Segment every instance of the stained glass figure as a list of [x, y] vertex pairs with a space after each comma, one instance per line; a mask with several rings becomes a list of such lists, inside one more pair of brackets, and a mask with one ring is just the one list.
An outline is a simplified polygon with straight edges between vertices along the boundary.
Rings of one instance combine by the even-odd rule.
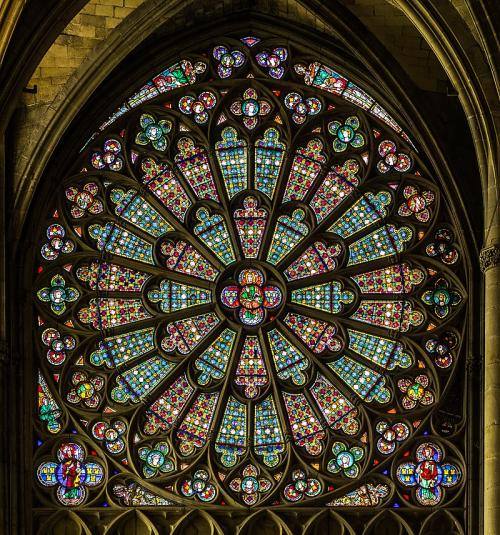
[[217, 495], [217, 489], [213, 484], [209, 482], [209, 475], [207, 471], [203, 470], [199, 470], [194, 473], [193, 478], [182, 482], [180, 490], [183, 495], [187, 497], [195, 497], [202, 502], [210, 502], [214, 501]]
[[409, 217], [414, 216], [416, 220], [422, 223], [428, 223], [431, 217], [431, 210], [429, 207], [434, 203], [435, 195], [432, 191], [426, 190], [420, 192], [419, 188], [412, 185], [407, 185], [403, 190], [403, 194], [404, 202], [398, 207], [398, 214], [403, 217]]
[[299, 125], [305, 123], [308, 117], [316, 115], [321, 112], [322, 106], [321, 101], [315, 97], [303, 98], [299, 93], [291, 92], [285, 96], [284, 104], [288, 109], [292, 111], [292, 120]]
[[277, 47], [270, 51], [263, 51], [257, 54], [255, 58], [259, 65], [267, 70], [268, 74], [273, 78], [278, 79], [282, 78], [285, 71], [284, 64], [288, 56], [288, 50], [284, 47]]
[[204, 62], [197, 62], [193, 64], [189, 61], [183, 58], [180, 62], [176, 63], [155, 76], [152, 80], [160, 93], [165, 93], [181, 87], [195, 83], [198, 74], [202, 74], [206, 70], [207, 66]]
[[396, 475], [399, 483], [407, 487], [416, 487], [414, 495], [418, 503], [424, 506], [434, 506], [442, 501], [444, 494], [443, 487], [448, 488], [456, 486], [462, 477], [462, 472], [458, 466], [447, 462], [443, 463], [444, 452], [439, 445], [431, 442], [424, 442], [419, 445], [416, 451], [415, 456], [417, 463], [411, 462], [406, 462], [399, 465]]
[[364, 457], [364, 449], [358, 446], [349, 447], [343, 442], [338, 441], [333, 444], [332, 448], [333, 458], [328, 462], [327, 469], [330, 472], [334, 474], [340, 473], [349, 478], [357, 478], [360, 472], [359, 463]]
[[457, 511], [463, 509], [462, 425], [458, 371], [468, 341], [466, 252], [450, 198], [443, 192], [430, 159], [374, 97], [335, 68], [313, 58], [291, 38], [286, 44], [263, 36], [227, 37], [205, 50], [194, 47], [190, 54], [205, 61], [182, 58], [138, 85], [108, 119], [99, 119], [97, 129], [79, 155], [68, 153], [68, 176], [57, 175], [36, 231], [33, 326], [35, 362], [34, 461], [37, 515], [52, 515], [54, 507], [88, 507], [101, 519], [101, 508], [162, 507], [193, 509], [209, 505], [206, 515], [244, 508], [334, 507], [372, 509], [363, 515], [408, 504], [416, 526], [417, 507], [442, 505], [450, 494]]
[[192, 115], [196, 123], [201, 124], [207, 123], [209, 116], [209, 111], [214, 108], [217, 102], [215, 94], [209, 91], [204, 91], [196, 97], [188, 95], [181, 98], [178, 105], [181, 112], [188, 115]]
[[174, 502], [168, 500], [150, 491], [136, 482], [132, 482], [127, 484], [119, 480], [113, 485], [112, 492], [113, 496], [116, 500], [117, 504], [123, 506], [130, 506], [134, 507], [145, 506], [160, 507], [174, 505]]
[[322, 485], [316, 478], [308, 478], [306, 473], [301, 469], [294, 469], [291, 474], [291, 482], [283, 489], [284, 498], [290, 502], [297, 502], [305, 498], [317, 496], [322, 492]]
[[120, 171], [125, 163], [121, 155], [122, 151], [122, 146], [119, 140], [113, 139], [107, 139], [103, 145], [103, 149], [93, 153], [90, 159], [92, 166], [96, 169], [101, 170], [108, 169], [112, 171]]
[[41, 485], [46, 486], [57, 486], [57, 498], [60, 503], [65, 506], [77, 506], [85, 502], [92, 487], [101, 485], [104, 479], [104, 469], [100, 463], [96, 462], [85, 461], [85, 451], [81, 445], [75, 442], [61, 443], [57, 451], [57, 462], [50, 461], [40, 464], [37, 470], [37, 478]]
[[136, 134], [135, 141], [137, 144], [145, 146], [151, 143], [153, 148], [159, 151], [165, 151], [168, 145], [166, 136], [172, 129], [172, 122], [166, 119], [156, 120], [154, 116], [150, 114], [142, 114], [140, 117], [140, 124], [141, 130]]
[[50, 287], [46, 287], [42, 288], [36, 293], [39, 300], [45, 303], [50, 303], [50, 310], [56, 315], [63, 315], [67, 308], [67, 304], [72, 303], [80, 297], [79, 291], [75, 288], [66, 286], [66, 281], [62, 275], [54, 275], [50, 281]]
[[117, 419], [112, 422], [104, 421], [98, 421], [92, 425], [91, 432], [93, 437], [97, 440], [103, 443], [107, 451], [114, 455], [122, 454], [126, 447], [124, 436], [127, 430], [127, 424], [121, 420]]
[[238, 117], [241, 116], [245, 127], [250, 130], [254, 129], [258, 125], [260, 118], [267, 116], [271, 111], [272, 108], [270, 103], [267, 99], [261, 98], [256, 90], [252, 88], [248, 88], [243, 93], [242, 97], [237, 99], [231, 104], [230, 109], [233, 114]]
[[381, 435], [377, 441], [377, 450], [384, 455], [389, 455], [395, 450], [399, 443], [403, 442], [410, 436], [410, 428], [405, 422], [397, 422], [391, 425], [386, 421], [379, 421], [376, 426], [376, 431]]
[[46, 353], [47, 361], [54, 366], [59, 366], [63, 364], [69, 354], [76, 346], [76, 341], [73, 336], [67, 335], [62, 336], [58, 330], [54, 328], [47, 328], [42, 333], [41, 338], [43, 343], [49, 348]]
[[266, 315], [266, 310], [272, 310], [279, 306], [282, 302], [282, 292], [278, 287], [270, 284], [264, 286], [264, 276], [261, 271], [253, 269], [243, 269], [238, 276], [238, 285], [233, 285], [225, 286], [221, 293], [221, 301], [224, 306], [230, 309], [236, 309], [238, 312], [238, 318], [243, 325], [254, 326], [260, 324]]
[[272, 482], [268, 479], [264, 477], [258, 477], [259, 473], [257, 469], [254, 465], [250, 464], [245, 467], [242, 471], [242, 477], [237, 477], [230, 482], [230, 487], [233, 492], [238, 493], [245, 504], [250, 506], [255, 504], [259, 500], [260, 496], [267, 494], [272, 487]]
[[347, 149], [349, 145], [355, 148], [361, 148], [365, 143], [365, 137], [359, 132], [357, 132], [360, 126], [360, 122], [357, 116], [350, 116], [342, 123], [338, 121], [333, 121], [328, 124], [328, 131], [334, 136], [333, 145], [334, 152], [343, 152]]
[[59, 257], [60, 254], [71, 253], [75, 248], [75, 243], [71, 240], [65, 239], [66, 232], [63, 226], [56, 224], [52, 224], [47, 229], [47, 237], [49, 241], [41, 247], [41, 254], [44, 259], [49, 261], [54, 260]]
[[143, 473], [146, 478], [150, 478], [171, 472], [176, 468], [174, 463], [168, 456], [171, 450], [167, 442], [157, 442], [151, 447], [142, 447], [138, 449], [138, 456], [143, 462]]
[[96, 409], [102, 401], [102, 393], [105, 383], [105, 378], [100, 375], [94, 374], [91, 375], [84, 371], [77, 370], [71, 375], [71, 383], [66, 396], [67, 401], [72, 404], [77, 405], [91, 409]]
[[386, 140], [379, 143], [378, 150], [379, 154], [382, 158], [377, 164], [378, 171], [382, 173], [386, 173], [393, 170], [399, 172], [407, 172], [411, 167], [411, 158], [406, 154], [401, 152], [397, 154], [397, 145], [392, 141]]
[[93, 182], [88, 182], [80, 188], [75, 186], [71, 186], [66, 189], [65, 195], [70, 204], [70, 211], [73, 218], [81, 218], [88, 213], [95, 215], [103, 212], [104, 207], [102, 201], [97, 196], [99, 193], [99, 187], [97, 183]]
[[443, 369], [448, 368], [453, 364], [455, 356], [455, 350], [459, 343], [459, 339], [455, 332], [447, 331], [438, 336], [434, 336], [427, 340], [425, 344], [425, 350], [433, 359], [436, 366]]
[[63, 413], [60, 407], [56, 401], [42, 373], [39, 370], [38, 377], [37, 394], [38, 398], [37, 402], [38, 418], [45, 425], [48, 432], [52, 434], [56, 434], [60, 432], [61, 428], [61, 424], [60, 420]]
[[426, 254], [431, 257], [436, 257], [444, 263], [444, 264], [451, 265], [456, 263], [459, 257], [458, 250], [453, 245], [454, 237], [452, 232], [446, 228], [442, 228], [437, 230], [434, 236], [435, 241], [429, 244], [426, 248]]
[[375, 507], [379, 505], [389, 496], [390, 488], [387, 484], [378, 484], [368, 483], [363, 485], [354, 490], [347, 493], [343, 496], [335, 499], [325, 505], [332, 507]]
[[421, 374], [413, 378], [403, 378], [398, 381], [398, 388], [403, 394], [401, 401], [402, 404], [405, 409], [410, 410], [420, 405], [425, 406], [433, 404], [435, 399], [433, 392], [427, 388], [430, 383], [429, 377], [425, 374]]
[[434, 284], [434, 288], [430, 290], [426, 290], [422, 295], [421, 299], [426, 305], [430, 306], [434, 314], [439, 318], [445, 318], [453, 308], [460, 304], [462, 297], [459, 292], [450, 288], [450, 284], [445, 278], [439, 278]]
[[245, 62], [245, 55], [240, 51], [236, 49], [231, 50], [221, 44], [213, 49], [213, 57], [218, 61], [217, 70], [219, 77], [223, 79], [229, 77], [233, 74], [234, 70], [242, 66]]

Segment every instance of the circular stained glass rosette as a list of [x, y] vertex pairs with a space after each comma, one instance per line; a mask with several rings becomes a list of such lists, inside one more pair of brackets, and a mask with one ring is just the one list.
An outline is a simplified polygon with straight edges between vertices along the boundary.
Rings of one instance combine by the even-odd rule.
[[[242, 118], [258, 115], [261, 100], [241, 99], [242, 89], [220, 79], [217, 91], [199, 75], [189, 93], [214, 95], [209, 121], [202, 124], [195, 117], [144, 103], [109, 126], [86, 148], [50, 210], [49, 233], [53, 254], [44, 258], [35, 283], [41, 359], [48, 353], [40, 334], [50, 326], [77, 340], [57, 362], [42, 361], [45, 399], [61, 411], [60, 404], [78, 422], [112, 414], [123, 427], [98, 427], [96, 433], [105, 456], [122, 459], [122, 473], [142, 474], [148, 462], [148, 486], [169, 487], [172, 500], [218, 500], [220, 495], [233, 496], [234, 505], [242, 504], [240, 494], [228, 491], [230, 476], [243, 463], [253, 463], [273, 480], [273, 491], [259, 497], [259, 503], [306, 501], [326, 504], [329, 483], [336, 493], [355, 478], [364, 483], [377, 473], [373, 459], [378, 453], [374, 413], [391, 419], [382, 438], [384, 459], [389, 458], [417, 427], [396, 436], [392, 426], [402, 418], [409, 423], [430, 418], [452, 374], [453, 367], [437, 368], [425, 345], [429, 332], [459, 320], [465, 299], [458, 259], [452, 272], [435, 251], [436, 225], [449, 219], [436, 182], [407, 139], [397, 135], [387, 124], [319, 87], [289, 80], [286, 92], [276, 91], [275, 81], [249, 60], [239, 61], [242, 80], [254, 68], [253, 92], [272, 104], [273, 113], [262, 117], [256, 130], [245, 129]], [[134, 142], [144, 113], [172, 124], [166, 154]], [[312, 91], [321, 106], [303, 125], [289, 120], [291, 112], [282, 98], [288, 91], [306, 99]], [[208, 479], [178, 481], [184, 464], [217, 467]], [[150, 446], [157, 436], [171, 444], [168, 455], [141, 459], [137, 449]], [[312, 470], [293, 481], [285, 471], [286, 459], [303, 460]], [[327, 470], [334, 442], [344, 442], [346, 449], [334, 460], [341, 469], [335, 475]], [[177, 101], [185, 95], [181, 86], [156, 102]], [[343, 472], [354, 464], [352, 448], [364, 450], [348, 478]], [[405, 198], [407, 186], [433, 195]], [[212, 60], [230, 69], [229, 51]], [[85, 380], [76, 385], [71, 382], [77, 370], [85, 370]], [[173, 470], [164, 473], [155, 465], [168, 462]], [[427, 220], [415, 218], [416, 211], [429, 210]], [[47, 381], [57, 364], [58, 381]], [[229, 113], [236, 100], [242, 114]], [[76, 245], [65, 248], [53, 236]], [[343, 143], [341, 153], [334, 149], [333, 140]], [[47, 243], [46, 228], [39, 239]], [[202, 482], [211, 492], [196, 488]]]

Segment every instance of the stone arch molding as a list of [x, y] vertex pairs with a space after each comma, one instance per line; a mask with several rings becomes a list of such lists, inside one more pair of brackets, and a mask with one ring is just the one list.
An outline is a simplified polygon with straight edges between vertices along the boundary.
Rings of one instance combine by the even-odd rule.
[[[39, 120], [45, 127], [31, 152], [22, 156], [21, 161], [26, 164], [16, 174], [16, 222], [12, 227], [20, 229], [26, 216], [28, 207], [50, 155], [78, 111], [98, 86], [132, 49], [145, 39], [159, 26], [172, 18], [186, 5], [186, 1], [172, 0], [165, 2], [157, 0], [147, 0], [130, 14], [100, 43], [76, 72], [72, 73], [65, 85]], [[467, 112], [472, 133], [476, 141], [475, 148], [478, 154], [483, 191], [487, 191], [489, 183], [492, 192], [491, 199], [495, 196], [498, 168], [496, 127], [490, 109], [496, 95], [490, 84], [483, 88], [474, 73], [474, 66], [464, 60], [464, 55], [472, 45], [473, 37], [460, 48], [456, 43], [457, 38], [443, 27], [443, 18], [434, 17], [422, 6], [422, 2], [410, 2], [406, 0], [394, 0], [390, 2], [401, 9], [431, 45], [451, 80], [458, 89], [460, 97]], [[314, 14], [311, 20], [341, 38], [337, 30], [339, 21], [344, 33], [343, 40], [351, 45], [358, 39], [349, 29], [348, 25], [320, 2], [305, 3], [297, 0], [297, 4], [303, 7], [305, 15]], [[378, 62], [372, 50], [365, 47], [362, 53], [373, 62]], [[386, 70], [384, 79], [393, 76]], [[466, 32], [461, 32], [460, 36], [465, 41]], [[451, 53], [456, 49], [461, 49], [461, 54]], [[404, 91], [400, 91], [400, 97], [405, 98]], [[467, 86], [463, 80], [471, 80]]]

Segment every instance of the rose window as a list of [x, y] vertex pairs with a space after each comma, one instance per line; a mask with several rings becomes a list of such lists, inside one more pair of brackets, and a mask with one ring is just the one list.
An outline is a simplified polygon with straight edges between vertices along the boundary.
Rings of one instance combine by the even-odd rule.
[[[446, 439], [456, 431], [443, 408], [461, 359], [466, 301], [462, 250], [448, 204], [420, 147], [372, 96], [319, 59], [313, 63], [291, 44], [280, 46], [254, 38], [228, 39], [211, 49], [181, 59], [139, 89], [91, 138], [56, 191], [39, 234], [38, 264], [34, 281], [35, 319], [34, 335], [38, 349], [37, 495], [42, 504], [128, 506], [122, 494], [132, 484], [149, 500], [170, 507], [251, 507], [360, 505], [398, 507], [452, 502], [461, 492], [462, 458]], [[421, 443], [432, 443], [439, 454], [420, 452]]]

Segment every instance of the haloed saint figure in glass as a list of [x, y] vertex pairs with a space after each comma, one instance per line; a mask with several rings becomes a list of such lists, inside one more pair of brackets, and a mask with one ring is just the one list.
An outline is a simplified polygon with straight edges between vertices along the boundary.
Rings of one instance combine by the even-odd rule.
[[145, 83], [95, 132], [54, 197], [40, 240], [39, 266], [34, 283], [39, 361], [36, 469], [38, 501], [66, 506], [130, 506], [199, 507], [200, 503], [223, 508], [295, 506], [366, 507], [430, 506], [453, 502], [463, 485], [463, 460], [448, 439], [454, 430], [434, 418], [459, 361], [466, 296], [461, 252], [441, 190], [410, 137], [384, 107], [352, 80], [318, 58], [312, 62], [291, 42], [246, 37], [228, 39], [182, 57]]

